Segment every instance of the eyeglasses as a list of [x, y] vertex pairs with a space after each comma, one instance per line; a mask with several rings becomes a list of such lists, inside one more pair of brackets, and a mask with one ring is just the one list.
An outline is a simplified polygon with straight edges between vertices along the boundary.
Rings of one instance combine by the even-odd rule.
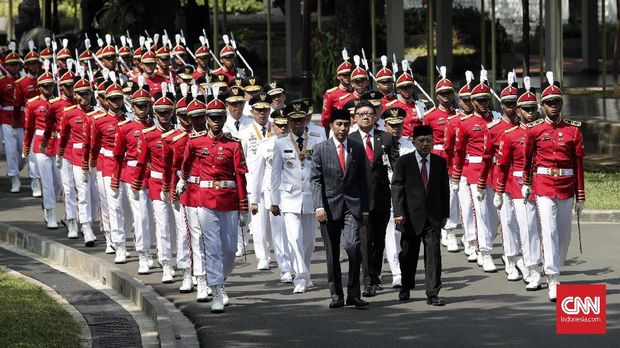
[[361, 113], [356, 113], [355, 115], [362, 117], [371, 117], [375, 116], [375, 113], [373, 112], [365, 112]]

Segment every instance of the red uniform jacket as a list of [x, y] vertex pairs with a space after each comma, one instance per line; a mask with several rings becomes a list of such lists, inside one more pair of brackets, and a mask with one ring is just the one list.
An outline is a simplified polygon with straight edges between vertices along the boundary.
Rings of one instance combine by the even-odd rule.
[[211, 72], [216, 75], [225, 75], [228, 79], [228, 83], [230, 87], [234, 82], [233, 82], [235, 78], [237, 75], [237, 69], [235, 68], [231, 71], [225, 69], [224, 67], [216, 69]]
[[14, 102], [15, 86], [15, 78], [7, 75], [0, 77], [0, 124], [12, 125], [13, 127], [17, 127], [22, 126], [14, 121], [14, 108], [15, 100]]
[[446, 159], [448, 168], [448, 172], [451, 177], [452, 171], [452, 167], [454, 155], [454, 151], [456, 130], [459, 126], [461, 122], [461, 118], [467, 115], [460, 113], [455, 115], [448, 117], [448, 122], [445, 128], [444, 143], [444, 150], [446, 154]]
[[[528, 132], [525, 142], [525, 156], [526, 160], [524, 168], [524, 184], [533, 185], [532, 193], [538, 195], [561, 199], [569, 199], [575, 196], [578, 202], [585, 202], [583, 158], [585, 154], [580, 122], [559, 118], [555, 123], [547, 118], [531, 122], [528, 126]], [[567, 170], [573, 171], [571, 176]], [[549, 173], [539, 173], [545, 170]]]
[[[85, 131], [88, 129], [89, 117], [85, 115], [92, 110], [85, 110], [76, 104], [65, 108], [60, 127], [58, 147], [58, 155], [63, 157], [66, 151], [71, 152], [70, 161], [73, 166], [81, 166], [83, 157], [83, 153], [85, 136]], [[67, 149], [68, 144], [72, 144], [71, 148]]]
[[[76, 104], [76, 99], [69, 99], [64, 96], [55, 98], [50, 101], [51, 109], [51, 114], [46, 123], [46, 128], [44, 133], [42, 143], [47, 144], [50, 138], [57, 138], [59, 134], [62, 120], [64, 113], [65, 108], [72, 106]], [[72, 152], [65, 152], [63, 157], [71, 162], [73, 159]], [[67, 146], [71, 148], [73, 147], [73, 142], [70, 138]]]
[[197, 207], [201, 205], [201, 199], [199, 182], [200, 178], [200, 171], [198, 166], [192, 166], [190, 174], [190, 178], [187, 184], [185, 192], [179, 197], [176, 196], [176, 186], [178, 182], [185, 150], [191, 131], [187, 132], [178, 128], [172, 135], [165, 138], [164, 149], [164, 159], [165, 163], [164, 180], [164, 185], [168, 185], [170, 194], [173, 199], [179, 199], [182, 205], [190, 207]]
[[96, 168], [101, 172], [104, 177], [111, 177], [114, 169], [114, 148], [116, 136], [119, 131], [118, 123], [126, 119], [124, 114], [114, 114], [110, 111], [106, 112], [100, 111], [94, 111], [88, 115], [92, 118], [92, 123], [89, 125], [90, 129], [90, 136], [85, 137], [84, 149], [82, 161], [82, 170], [86, 171], [90, 168]]
[[[248, 209], [248, 203], [245, 174], [248, 173], [241, 143], [239, 140], [225, 133], [215, 138], [206, 131], [191, 134], [187, 143], [182, 164], [182, 176], [184, 180], [188, 180], [193, 166], [198, 166], [201, 183], [201, 206], [211, 209], [222, 211], [232, 211], [237, 210], [244, 211]], [[215, 187], [220, 181], [234, 181], [236, 188], [225, 188]], [[202, 184], [210, 181], [214, 183], [212, 188]]]
[[[158, 125], [143, 130], [138, 141], [138, 153], [137, 164], [133, 176], [132, 185], [132, 189], [139, 190], [143, 187], [147, 187], [150, 200], [160, 200], [160, 194], [162, 190], [162, 186], [164, 171], [164, 136], [175, 131], [174, 130], [166, 131]], [[151, 172], [145, 183], [147, 171]]]
[[413, 128], [416, 126], [422, 125], [422, 120], [419, 119], [417, 114], [415, 100], [411, 99], [407, 101], [404, 101], [400, 99], [396, 99], [384, 105], [387, 108], [398, 107], [403, 109], [406, 113], [403, 123], [403, 127], [402, 136], [408, 138], [412, 136], [413, 132]]
[[455, 140], [453, 166], [452, 176], [455, 181], [458, 181], [462, 175], [466, 177], [468, 184], [477, 184], [480, 178], [483, 167], [483, 155], [485, 154], [486, 148], [490, 143], [487, 125], [492, 121], [492, 116], [490, 112], [484, 117], [476, 113], [461, 118], [461, 124], [457, 127], [455, 135]]
[[353, 99], [358, 99], [362, 97], [359, 95], [354, 91], [353, 92], [347, 93], [341, 96], [338, 100], [334, 106], [339, 109], [344, 109], [344, 107], [349, 101]]
[[432, 152], [447, 159], [447, 155], [444, 146], [446, 131], [448, 124], [448, 117], [455, 115], [455, 110], [451, 108], [445, 110], [440, 107], [437, 108], [433, 108], [426, 112], [422, 124], [430, 126], [433, 132], [433, 136], [434, 146]]
[[505, 192], [514, 199], [523, 199], [521, 190], [523, 183], [523, 169], [525, 160], [524, 153], [525, 148], [526, 126], [522, 125], [513, 127], [505, 131], [501, 137], [497, 154], [497, 164], [495, 167], [493, 177], [495, 191], [500, 194]]
[[352, 92], [352, 89], [349, 87], [348, 89], [341, 85], [330, 89], [325, 92], [323, 99], [323, 106], [321, 115], [321, 125], [328, 128], [332, 109], [336, 106], [338, 101], [342, 96]]
[[194, 80], [196, 80], [201, 77], [206, 77], [204, 76], [208, 73], [205, 71], [201, 70], [197, 68], [193, 73], [192, 76]]
[[485, 152], [483, 155], [483, 166], [478, 185], [479, 189], [483, 189], [487, 186], [493, 186], [493, 167], [497, 161], [497, 155], [500, 145], [501, 138], [505, 131], [517, 125], [513, 123], [506, 117], [504, 116], [500, 119], [492, 122], [487, 125], [489, 135], [487, 138], [488, 143], [486, 147]]
[[131, 184], [137, 163], [138, 155], [138, 144], [143, 130], [152, 126], [150, 120], [141, 121], [137, 119], [125, 120], [118, 123], [118, 132], [115, 140], [113, 153], [114, 157], [114, 169], [112, 173], [111, 187], [117, 189], [121, 181], [125, 183]]
[[25, 113], [25, 107], [26, 101], [37, 96], [38, 94], [36, 78], [35, 78], [30, 75], [26, 75], [15, 82], [14, 97], [14, 112], [13, 116], [14, 124], [18, 124], [20, 127], [24, 127]]
[[[164, 78], [156, 73], [155, 73], [151, 76], [150, 76], [145, 73], [141, 74], [144, 78], [146, 83], [149, 87], [149, 93], [153, 96], [160, 92], [161, 92], [161, 83], [163, 82], [167, 82], [169, 78]], [[136, 77], [133, 81], [134, 85], [138, 83], [138, 77]]]
[[[26, 121], [25, 134], [23, 148], [23, 154], [28, 155], [31, 151], [35, 153], [40, 153], [39, 149], [42, 141], [44, 132], [46, 128], [46, 122], [51, 116], [51, 107], [48, 100], [41, 96], [37, 96], [28, 100], [26, 104]], [[49, 142], [45, 155], [50, 156], [56, 156], [56, 145], [55, 147], [56, 138], [52, 138]]]
[[384, 95], [381, 100], [382, 108], [384, 110], [388, 108], [386, 105], [391, 102], [397, 99], [395, 94], [391, 94], [389, 95]]

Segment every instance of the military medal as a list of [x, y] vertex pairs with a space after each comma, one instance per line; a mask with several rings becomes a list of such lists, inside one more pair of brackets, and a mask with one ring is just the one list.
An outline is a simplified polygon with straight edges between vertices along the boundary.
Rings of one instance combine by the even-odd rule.
[[297, 154], [301, 164], [301, 168], [303, 169], [304, 167], [304, 163], [308, 155], [307, 144], [308, 138], [307, 131], [305, 131], [304, 134], [305, 136], [303, 142], [302, 149], [300, 150], [298, 145], [294, 138], [293, 132], [289, 133], [289, 138], [294, 149]]

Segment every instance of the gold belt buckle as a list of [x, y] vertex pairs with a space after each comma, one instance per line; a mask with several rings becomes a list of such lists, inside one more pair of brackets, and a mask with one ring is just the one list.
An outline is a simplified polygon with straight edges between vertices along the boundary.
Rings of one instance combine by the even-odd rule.
[[214, 188], [219, 189], [221, 186], [221, 181], [214, 181], [213, 184]]
[[560, 169], [558, 168], [550, 168], [550, 175], [553, 176], [559, 176], [560, 172]]

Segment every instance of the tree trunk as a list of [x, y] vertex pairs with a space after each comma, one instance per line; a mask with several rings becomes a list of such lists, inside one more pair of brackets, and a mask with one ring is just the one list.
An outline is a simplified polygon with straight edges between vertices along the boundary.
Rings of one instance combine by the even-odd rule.
[[530, 39], [529, 32], [530, 34], [529, 15], [529, 0], [522, 0], [522, 8], [523, 12], [522, 21], [522, 30], [523, 34], [522, 38], [523, 42], [524, 75], [529, 77], [530, 67]]
[[342, 18], [338, 22], [339, 33], [336, 35], [340, 37], [342, 43], [352, 55], [361, 53], [361, 48], [370, 49], [371, 42], [370, 13], [370, 1], [342, 0], [335, 0], [335, 10], [336, 16]]

